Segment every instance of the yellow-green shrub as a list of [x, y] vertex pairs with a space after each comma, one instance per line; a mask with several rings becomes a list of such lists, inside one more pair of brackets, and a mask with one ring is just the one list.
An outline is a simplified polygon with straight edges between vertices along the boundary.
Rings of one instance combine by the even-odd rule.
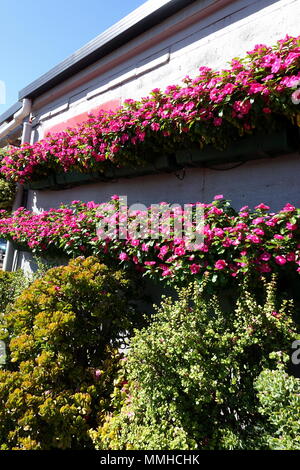
[[88, 448], [92, 446], [88, 431], [102, 422], [106, 412], [110, 410], [110, 395], [113, 390], [113, 379], [119, 367], [119, 355], [116, 349], [119, 345], [121, 336], [132, 329], [138, 317], [130, 301], [136, 293], [133, 281], [121, 271], [117, 271], [99, 263], [95, 257], [74, 259], [66, 266], [50, 269], [43, 278], [37, 280], [19, 296], [13, 308], [1, 321], [0, 339], [6, 342], [8, 356], [5, 368], [0, 371], [0, 449], [21, 449]]

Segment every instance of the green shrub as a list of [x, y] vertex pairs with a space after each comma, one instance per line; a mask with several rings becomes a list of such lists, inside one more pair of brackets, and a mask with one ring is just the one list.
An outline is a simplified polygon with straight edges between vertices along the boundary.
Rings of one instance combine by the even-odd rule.
[[15, 195], [15, 184], [13, 184], [0, 177], [0, 210], [11, 210], [14, 201]]
[[255, 384], [258, 394], [260, 405], [259, 411], [267, 418], [269, 424], [263, 437], [267, 446], [272, 449], [277, 450], [300, 450], [300, 379], [288, 375], [282, 365], [275, 370], [266, 370], [262, 371]]
[[207, 299], [203, 289], [195, 285], [181, 291], [177, 302], [167, 297], [158, 310], [151, 325], [137, 332], [132, 339], [124, 374], [128, 381], [120, 379], [114, 391], [114, 412], [107, 416], [104, 424], [89, 432], [97, 449], [259, 449], [268, 447], [264, 435], [269, 425], [269, 418], [261, 407], [253, 384], [264, 370], [274, 368], [276, 364], [272, 352], [289, 351], [296, 334], [296, 328], [292, 319], [293, 303], [285, 299], [279, 302], [275, 281], [262, 284], [263, 296], [256, 297], [250, 292], [246, 281], [241, 287], [241, 292], [233, 309], [226, 309], [216, 296]]
[[28, 286], [30, 282], [30, 278], [25, 275], [23, 271], [19, 270], [14, 272], [9, 272], [0, 270], [0, 316], [3, 315], [9, 306], [13, 304], [16, 299], [24, 289]]
[[37, 280], [20, 295], [11, 311], [6, 314], [1, 322], [0, 337], [7, 345], [7, 361], [4, 370], [0, 370], [0, 449], [66, 449], [71, 448], [80, 449], [93, 447], [88, 431], [101, 423], [106, 412], [110, 411], [110, 395], [113, 390], [113, 379], [119, 367], [119, 355], [116, 349], [122, 342], [122, 336], [130, 331], [139, 318], [130, 300], [137, 294], [134, 281], [120, 271], [113, 270], [98, 262], [96, 258], [91, 257], [86, 259], [80, 258], [73, 260], [66, 266], [50, 269], [42, 278]]
[[43, 261], [39, 258], [35, 258], [36, 266], [37, 268], [35, 272], [25, 272], [20, 269], [12, 272], [0, 270], [0, 316], [10, 309], [11, 309], [18, 296], [36, 280], [40, 278], [46, 274], [50, 267], [55, 267], [49, 262]]

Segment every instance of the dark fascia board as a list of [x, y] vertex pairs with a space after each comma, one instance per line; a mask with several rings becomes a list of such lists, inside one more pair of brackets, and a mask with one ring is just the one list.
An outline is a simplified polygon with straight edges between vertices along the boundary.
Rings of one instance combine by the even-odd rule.
[[152, 27], [162, 22], [170, 16], [185, 8], [197, 0], [161, 0], [160, 7], [151, 2], [147, 2], [138, 8], [94, 39], [63, 61], [19, 92], [19, 101], [25, 98], [35, 98], [45, 92], [87, 67], [124, 44], [128, 42]]
[[0, 116], [0, 125], [11, 118], [16, 112], [20, 110], [22, 106], [22, 102], [17, 102], [14, 104], [2, 114]]

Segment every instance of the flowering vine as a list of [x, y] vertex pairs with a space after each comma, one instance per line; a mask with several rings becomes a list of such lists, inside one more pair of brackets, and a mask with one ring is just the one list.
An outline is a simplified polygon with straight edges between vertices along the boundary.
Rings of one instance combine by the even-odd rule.
[[81, 172], [97, 171], [102, 172], [111, 167], [121, 167], [142, 165], [152, 160], [157, 153], [173, 155], [178, 148], [185, 148], [195, 143], [200, 149], [209, 144], [221, 149], [244, 134], [250, 134], [258, 130], [265, 131], [282, 124], [282, 119], [299, 124], [298, 107], [291, 101], [292, 89], [300, 78], [300, 36], [294, 37], [287, 36], [272, 47], [259, 44], [242, 59], [233, 59], [227, 69], [216, 71], [206, 67], [201, 67], [196, 78], [185, 77], [182, 85], [172, 85], [167, 87], [165, 92], [156, 87], [148, 96], [138, 101], [129, 99], [115, 112], [101, 112], [96, 116], [92, 116], [76, 128], [50, 135], [32, 145], [25, 143], [20, 148], [12, 147], [3, 159], [1, 171], [8, 179], [23, 183], [47, 175], [51, 172], [66, 172], [71, 169]]
[[[195, 208], [196, 204], [184, 205], [185, 209], [176, 208], [170, 212], [162, 225], [158, 236], [152, 237], [150, 231], [147, 237], [134, 237], [128, 232], [120, 236], [119, 228], [123, 217], [128, 217], [128, 224], [139, 224], [141, 211], [121, 210], [118, 196], [113, 196], [109, 203], [96, 204], [92, 202], [73, 201], [71, 205], [35, 214], [20, 207], [11, 217], [3, 212], [0, 221], [0, 236], [12, 240], [23, 248], [40, 255], [53, 253], [73, 257], [80, 255], [96, 255], [104, 261], [120, 263], [125, 267], [134, 266], [138, 271], [156, 278], [164, 278], [170, 281], [204, 276], [210, 276], [216, 280], [243, 275], [247, 272], [270, 273], [289, 268], [300, 273], [300, 210], [289, 203], [278, 213], [270, 212], [268, 205], [260, 204], [252, 210], [245, 206], [236, 212], [222, 195], [217, 195], [212, 203], [203, 204], [202, 242], [190, 249], [185, 236], [176, 238], [174, 228], [185, 216], [185, 212], [191, 208]], [[103, 222], [99, 230], [99, 223], [104, 221], [115, 228], [103, 236]], [[194, 222], [191, 229], [195, 232], [200, 228]], [[150, 217], [147, 224], [152, 227], [152, 221]]]

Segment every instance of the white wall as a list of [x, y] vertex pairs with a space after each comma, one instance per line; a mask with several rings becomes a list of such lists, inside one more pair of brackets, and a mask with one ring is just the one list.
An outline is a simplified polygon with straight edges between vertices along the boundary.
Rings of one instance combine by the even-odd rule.
[[30, 191], [28, 197], [28, 206], [37, 211], [42, 209], [46, 210], [52, 207], [56, 207], [61, 203], [69, 203], [75, 199], [100, 202], [109, 200], [112, 194], [127, 195], [129, 204], [142, 203], [148, 206], [163, 201], [182, 204], [192, 202], [210, 202], [216, 194], [222, 194], [233, 203], [234, 207], [238, 209], [246, 204], [253, 207], [261, 202], [268, 204], [275, 210], [281, 209], [286, 202], [292, 202], [300, 207], [299, 177], [300, 173], [300, 159], [298, 154], [292, 154], [272, 159], [254, 160], [232, 169], [234, 164], [224, 164], [217, 170], [206, 168], [187, 168], [184, 176], [182, 172], [167, 174], [152, 175], [128, 179], [121, 179], [113, 182], [95, 183], [58, 191], [45, 190], [41, 191]]

